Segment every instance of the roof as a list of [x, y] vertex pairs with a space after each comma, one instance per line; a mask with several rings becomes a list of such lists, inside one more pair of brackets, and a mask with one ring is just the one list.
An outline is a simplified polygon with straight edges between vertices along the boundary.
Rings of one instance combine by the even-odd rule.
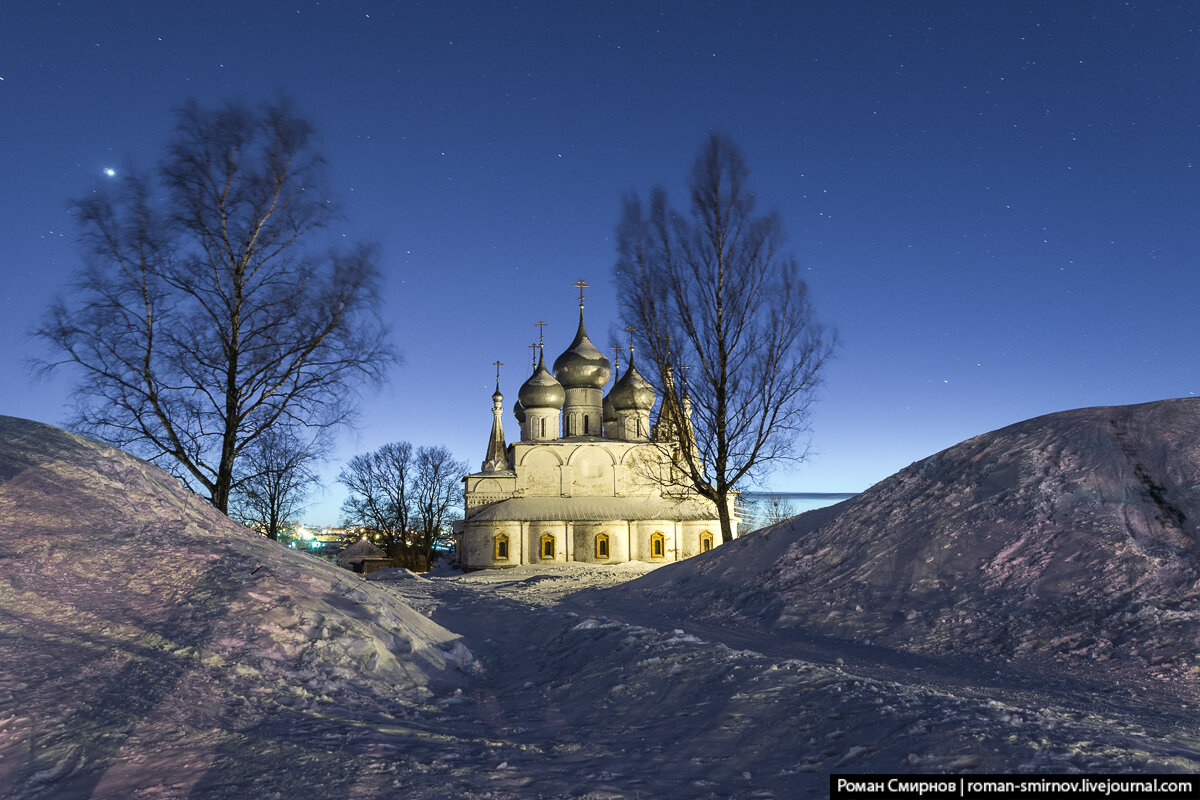
[[697, 498], [679, 501], [662, 497], [623, 497], [600, 496], [596, 497], [540, 497], [507, 499], [487, 506], [466, 521], [579, 521], [652, 520], [656, 521], [715, 520], [719, 517], [717, 510], [711, 502]]
[[373, 544], [364, 536], [354, 543], [348, 546], [339, 553], [339, 560], [343, 562], [368, 559], [371, 558], [388, 558], [385, 552]]

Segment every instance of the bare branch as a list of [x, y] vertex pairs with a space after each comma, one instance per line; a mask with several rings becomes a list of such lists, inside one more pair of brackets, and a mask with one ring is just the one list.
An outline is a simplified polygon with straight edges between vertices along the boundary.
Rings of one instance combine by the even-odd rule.
[[430, 565], [434, 546], [444, 536], [447, 523], [455, 517], [454, 510], [461, 502], [461, 479], [469, 470], [467, 463], [455, 460], [445, 447], [422, 447], [415, 450], [409, 442], [397, 442], [385, 445], [375, 452], [353, 457], [337, 479], [351, 491], [342, 507], [345, 524], [369, 528], [379, 536], [393, 561], [416, 570], [426, 569]]
[[81, 375], [75, 390], [75, 427], [164, 463], [224, 512], [239, 478], [238, 461], [277, 425], [325, 428], [349, 420], [358, 386], [379, 382], [396, 358], [379, 315], [377, 254], [368, 246], [344, 252], [324, 248], [316, 238], [331, 219], [320, 156], [312, 147], [312, 126], [284, 101], [253, 110], [235, 104], [209, 111], [191, 103], [178, 112], [176, 130], [155, 180], [127, 177], [117, 195], [98, 193], [73, 204], [80, 221], [85, 265], [77, 280], [72, 301], [53, 304], [37, 333], [60, 353], [45, 369], [71, 364]]
[[661, 397], [658, 422], [662, 452], [673, 460], [673, 469], [658, 477], [659, 484], [708, 497], [718, 505], [725, 541], [733, 537], [728, 511], [730, 496], [745, 482], [757, 479], [776, 462], [806, 458], [810, 411], [823, 368], [833, 352], [835, 336], [816, 321], [794, 258], [781, 255], [782, 227], [776, 214], [756, 215], [754, 196], [746, 184], [749, 173], [738, 147], [726, 137], [714, 134], [705, 142], [691, 172], [689, 216], [670, 210], [662, 189], [654, 189], [647, 209], [635, 195], [626, 197], [617, 233], [619, 256], [615, 272], [624, 323], [639, 329], [638, 349], [654, 364], [650, 377]]
[[279, 425], [269, 429], [244, 450], [244, 457], [240, 460], [230, 505], [230, 516], [276, 540], [285, 526], [296, 521], [295, 517], [303, 510], [303, 503], [309, 491], [319, 482], [312, 466], [324, 457], [329, 445], [322, 429], [309, 439], [301, 438], [298, 431]]

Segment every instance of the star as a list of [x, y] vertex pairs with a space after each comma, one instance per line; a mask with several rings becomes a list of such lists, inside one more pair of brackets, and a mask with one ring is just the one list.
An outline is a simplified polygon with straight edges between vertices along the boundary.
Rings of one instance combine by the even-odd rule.
[[115, 177], [117, 173], [115, 169], [110, 167], [103, 168], [103, 174], [108, 177]]

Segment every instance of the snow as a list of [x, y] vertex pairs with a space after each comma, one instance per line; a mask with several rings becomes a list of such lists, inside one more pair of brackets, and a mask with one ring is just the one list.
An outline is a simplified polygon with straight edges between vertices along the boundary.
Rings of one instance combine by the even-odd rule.
[[0, 416], [0, 772], [0, 795], [12, 798], [54, 796], [132, 796], [150, 774], [171, 782], [157, 790], [182, 797], [207, 773], [217, 754], [266, 720], [334, 715], [401, 715], [462, 682], [472, 660], [458, 636], [412, 610], [379, 586], [313, 557], [285, 549], [230, 522], [165, 473], [126, 454], [46, 426]]
[[1041, 671], [1076, 672], [1097, 667], [1130, 680], [1155, 679], [1159, 689], [1186, 684], [1192, 694], [1200, 685], [1200, 551], [1196, 542], [1200, 515], [1200, 399], [1182, 399], [1126, 407], [1082, 409], [1038, 418], [972, 439], [908, 467], [855, 498], [766, 529], [630, 588], [643, 602], [674, 605], [679, 613], [757, 627], [777, 637], [802, 631], [921, 654], [1020, 661]]
[[[852, 501], [799, 517], [679, 564], [559, 565], [476, 572], [383, 570], [365, 578], [245, 532], [162, 472], [124, 453], [37, 423], [0, 417], [0, 796], [8, 798], [230, 798], [255, 797], [558, 798], [827, 796], [829, 772], [1200, 771], [1196, 686], [1186, 678], [1196, 639], [1187, 587], [1194, 587], [1193, 475], [1200, 405], [1157, 405], [1144, 411], [1089, 410], [978, 438], [909, 469]], [[1059, 639], [1095, 629], [1113, 634], [1105, 654]], [[1035, 633], [1046, 646], [1020, 648]]]

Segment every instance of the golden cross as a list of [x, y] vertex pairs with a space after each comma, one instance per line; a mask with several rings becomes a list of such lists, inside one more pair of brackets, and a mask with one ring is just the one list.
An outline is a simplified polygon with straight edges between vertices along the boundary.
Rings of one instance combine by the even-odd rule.
[[619, 344], [616, 344], [611, 347], [614, 351], [614, 360], [615, 368], [619, 371], [620, 366], [619, 359], [622, 348]]
[[532, 360], [532, 366], [536, 369], [537, 362], [537, 358], [536, 354], [539, 347], [539, 343], [533, 343], [529, 345], [532, 355], [531, 362]]
[[492, 363], [496, 366], [496, 380], [498, 385], [500, 375], [500, 368], [503, 364], [503, 362], [497, 361]]
[[638, 329], [631, 325], [625, 328], [624, 330], [629, 333], [629, 349], [632, 355], [634, 348], [633, 341], [634, 337], [633, 335]]
[[580, 310], [582, 311], [584, 307], [584, 288], [590, 288], [590, 285], [585, 282], [583, 278], [580, 278], [580, 280], [572, 285], [579, 288], [580, 292]]
[[547, 325], [544, 321], [540, 321], [535, 323], [535, 327], [539, 327], [539, 347], [541, 347], [543, 339], [544, 329]]

